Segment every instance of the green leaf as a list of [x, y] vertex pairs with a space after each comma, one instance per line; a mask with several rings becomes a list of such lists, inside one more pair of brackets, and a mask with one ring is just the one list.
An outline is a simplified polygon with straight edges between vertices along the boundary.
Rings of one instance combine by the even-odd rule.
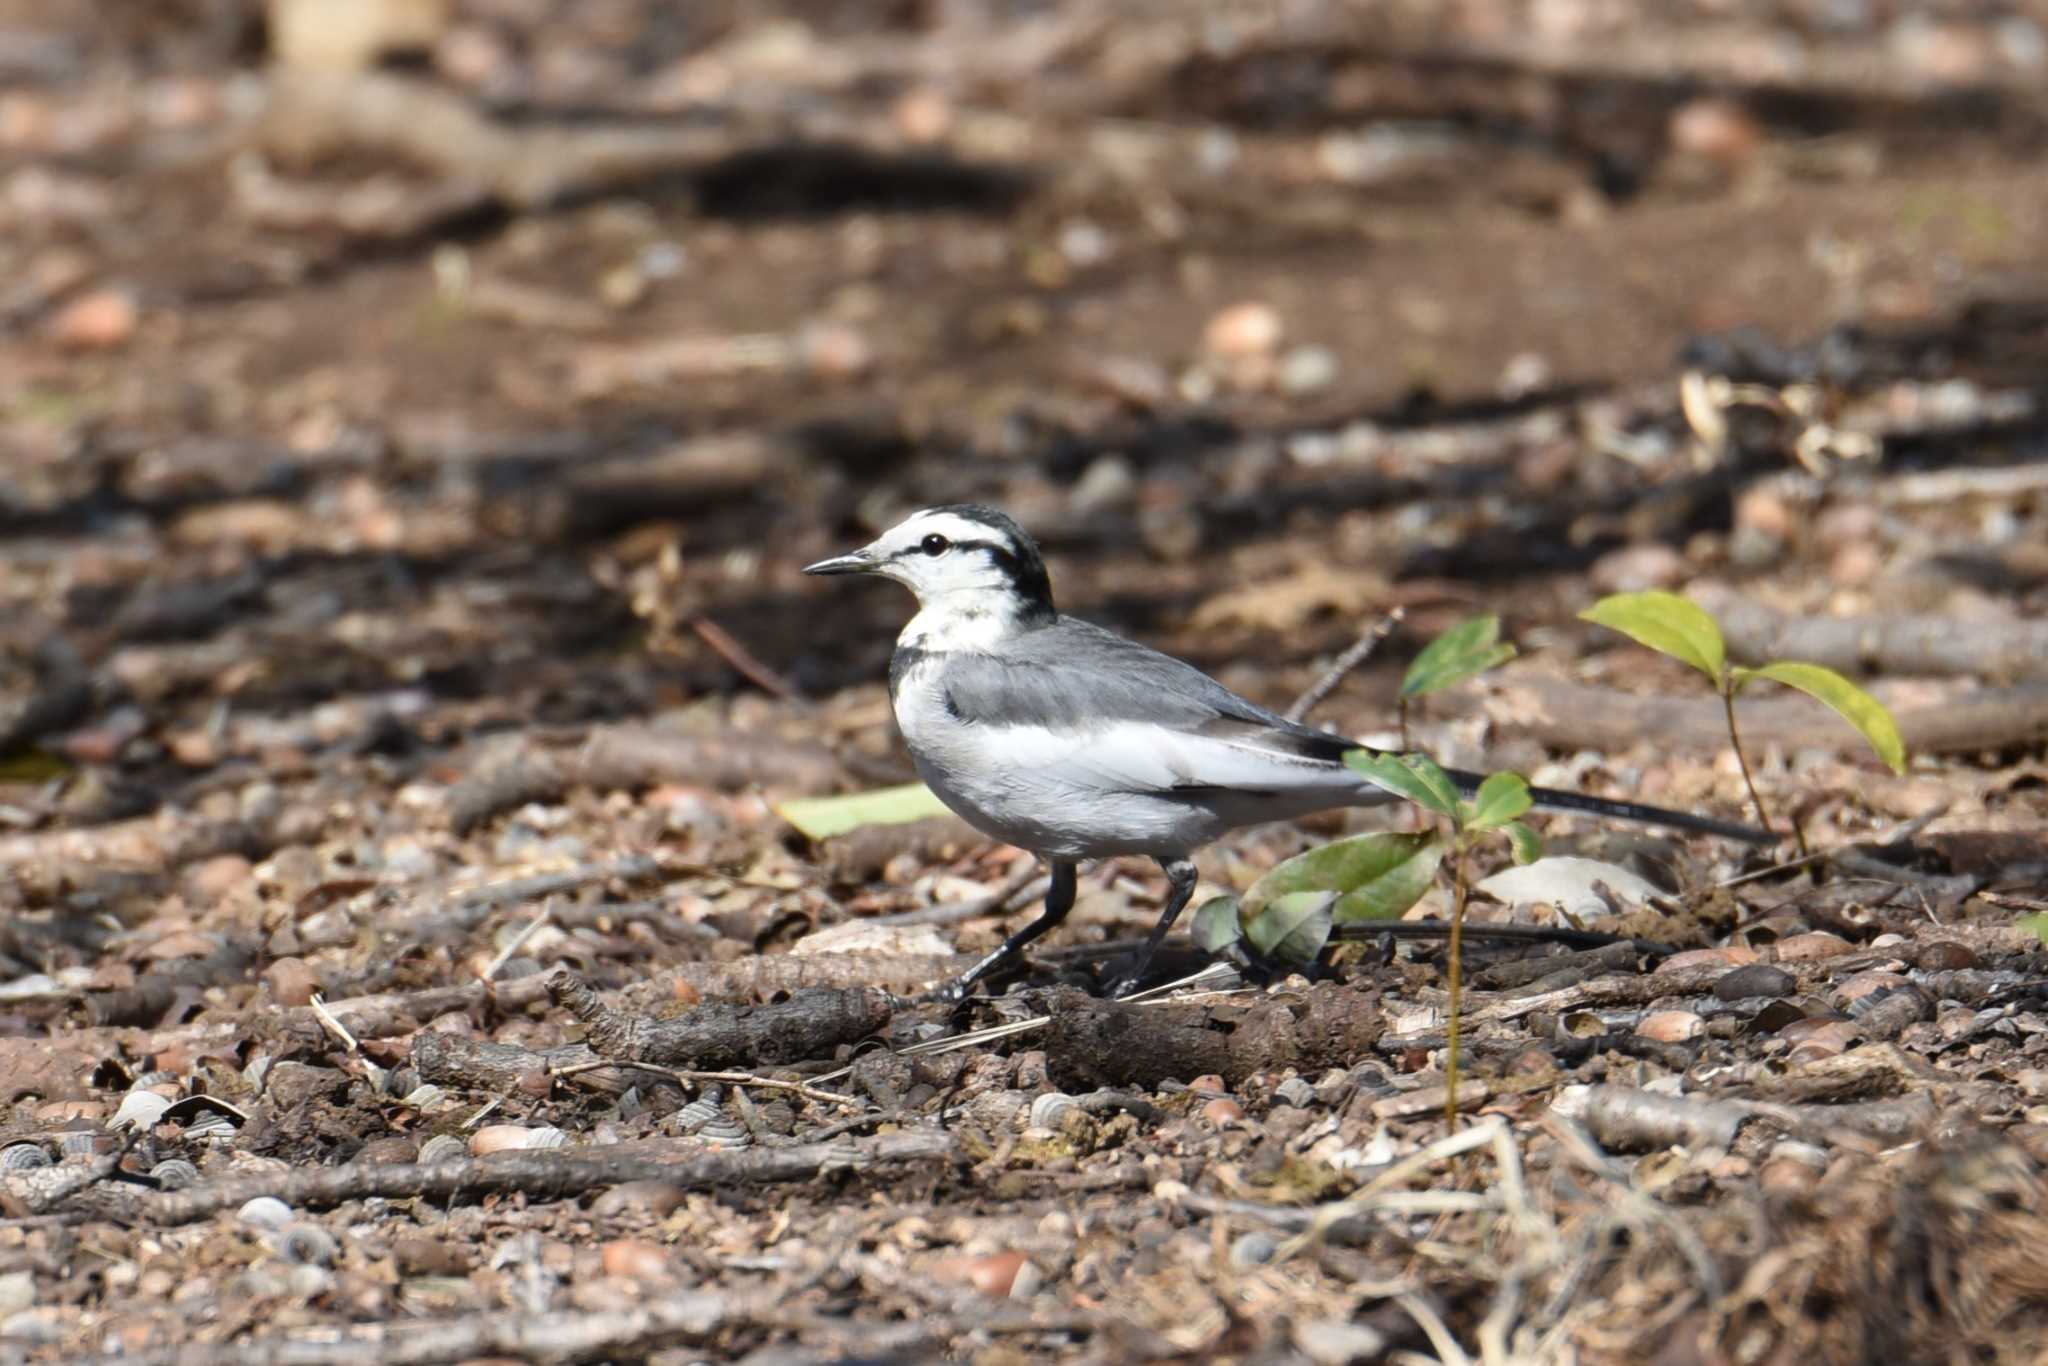
[[1261, 957], [1270, 962], [1305, 964], [1314, 960], [1328, 940], [1332, 925], [1332, 908], [1338, 897], [1329, 891], [1300, 891], [1279, 896], [1270, 902], [1244, 925], [1245, 937]]
[[1515, 862], [1520, 865], [1532, 864], [1543, 858], [1543, 845], [1540, 837], [1532, 829], [1518, 821], [1511, 821], [1503, 829], [1510, 842]]
[[1739, 690], [1751, 679], [1761, 677], [1789, 686], [1818, 700], [1839, 714], [1862, 734], [1876, 753], [1896, 774], [1906, 772], [1906, 750], [1893, 715], [1881, 702], [1840, 674], [1823, 666], [1793, 661], [1777, 661], [1755, 669], [1737, 668], [1734, 672], [1734, 686]]
[[34, 747], [28, 747], [0, 757], [0, 781], [19, 783], [40, 783], [66, 776], [76, 771], [76, 765], [60, 755]]
[[2032, 933], [2042, 940], [2043, 945], [2048, 947], [2048, 913], [2038, 913], [2020, 917], [2014, 922], [2018, 928]]
[[1241, 914], [1249, 924], [1279, 897], [1306, 891], [1339, 893], [1331, 914], [1336, 923], [1395, 918], [1415, 904], [1427, 890], [1443, 855], [1442, 839], [1433, 832], [1420, 834], [1383, 832], [1333, 842], [1283, 862], [1261, 877], [1245, 894]]
[[1711, 615], [1687, 599], [1664, 591], [1609, 595], [1579, 614], [1581, 619], [1615, 630], [1646, 646], [1694, 667], [1720, 686], [1727, 665], [1723, 636]]
[[823, 840], [863, 826], [901, 824], [948, 814], [948, 810], [922, 782], [839, 796], [791, 799], [773, 806], [779, 816], [812, 840]]
[[1466, 828], [1477, 830], [1497, 828], [1517, 819], [1531, 808], [1533, 801], [1527, 781], [1521, 775], [1511, 772], [1490, 774], [1481, 784], [1472, 803], [1473, 809], [1464, 822]]
[[1239, 911], [1238, 899], [1234, 896], [1220, 895], [1209, 899], [1196, 909], [1190, 927], [1191, 937], [1200, 948], [1213, 955], [1223, 955], [1242, 940], [1244, 933]]
[[1398, 694], [1404, 699], [1419, 696], [1446, 688], [1513, 658], [1517, 652], [1515, 645], [1499, 642], [1500, 621], [1497, 615], [1488, 614], [1467, 619], [1440, 635], [1421, 650], [1406, 671]]
[[1365, 749], [1348, 751], [1344, 756], [1347, 764], [1374, 785], [1442, 815], [1457, 815], [1458, 790], [1442, 769], [1426, 756], [1418, 754], [1396, 754]]

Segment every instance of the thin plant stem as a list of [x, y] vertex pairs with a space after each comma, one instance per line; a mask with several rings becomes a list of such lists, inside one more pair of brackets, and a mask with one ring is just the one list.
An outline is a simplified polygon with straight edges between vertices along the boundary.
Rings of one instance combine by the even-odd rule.
[[1458, 842], [1454, 859], [1454, 900], [1451, 917], [1448, 947], [1448, 1039], [1446, 1069], [1446, 1120], [1451, 1129], [1456, 1129], [1458, 1111], [1457, 1092], [1461, 1043], [1462, 960], [1462, 930], [1467, 901], [1467, 853], [1464, 833], [1460, 830], [1456, 835]]
[[1734, 689], [1730, 683], [1724, 682], [1721, 689], [1728, 729], [1732, 745], [1760, 827], [1774, 834], [1764, 803], [1757, 788], [1744, 750], [1740, 740], [1734, 704]]
[[1399, 740], [1400, 750], [1405, 753], [1409, 751], [1410, 745], [1408, 722], [1408, 699], [1404, 696], [1397, 701], [1397, 715], [1399, 731]]

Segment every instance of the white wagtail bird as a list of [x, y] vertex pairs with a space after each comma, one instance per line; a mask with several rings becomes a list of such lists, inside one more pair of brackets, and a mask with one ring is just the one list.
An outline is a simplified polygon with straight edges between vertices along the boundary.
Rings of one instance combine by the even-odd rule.
[[[1055, 609], [1046, 567], [1033, 540], [1009, 517], [985, 506], [952, 504], [915, 513], [860, 550], [808, 565], [807, 575], [874, 574], [910, 588], [921, 608], [899, 635], [888, 677], [894, 714], [920, 776], [942, 802], [977, 830], [1038, 855], [1051, 869], [1042, 913], [942, 991], [955, 1000], [1063, 920], [1075, 902], [1077, 862], [1119, 855], [1148, 855], [1163, 865], [1169, 897], [1140, 955], [1110, 990], [1134, 986], [1195, 889], [1197, 872], [1190, 853], [1234, 828], [1340, 807], [1380, 805], [1398, 799], [1365, 781], [1342, 761], [1356, 742], [1290, 721], [1237, 695], [1192, 666]], [[1764, 832], [1686, 813], [1537, 788], [1537, 806], [1750, 840]], [[1451, 773], [1469, 792], [1479, 775]]]

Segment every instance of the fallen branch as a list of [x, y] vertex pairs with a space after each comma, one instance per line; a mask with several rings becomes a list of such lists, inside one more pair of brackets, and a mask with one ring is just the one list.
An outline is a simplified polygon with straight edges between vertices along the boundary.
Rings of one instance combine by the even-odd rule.
[[747, 1001], [820, 989], [871, 989], [899, 995], [913, 995], [960, 974], [974, 961], [967, 955], [836, 953], [753, 955], [728, 963], [684, 964], [670, 970], [653, 986], [705, 1000]]
[[1333, 662], [1329, 669], [1295, 700], [1283, 713], [1284, 719], [1299, 723], [1337, 687], [1346, 676], [1366, 660], [1405, 617], [1405, 608], [1396, 606], [1364, 633]]
[[456, 833], [465, 833], [502, 813], [531, 802], [556, 800], [573, 787], [586, 786], [601, 790], [642, 788], [669, 781], [733, 790], [764, 786], [808, 793], [828, 791], [839, 784], [842, 768], [826, 747], [743, 733], [693, 735], [657, 726], [619, 725], [594, 727], [581, 744], [571, 748], [552, 748], [528, 735], [487, 749], [469, 774], [452, 786], [447, 797], [449, 820]]
[[956, 816], [944, 815], [893, 825], [866, 825], [819, 843], [819, 860], [828, 879], [838, 886], [876, 881], [890, 862], [905, 855], [924, 865], [950, 861], [989, 844], [989, 839]]
[[759, 1005], [707, 1004], [670, 1020], [620, 1013], [603, 1003], [583, 980], [564, 970], [547, 980], [551, 997], [589, 1027], [588, 1043], [600, 1058], [699, 1069], [772, 1065], [829, 1057], [839, 1045], [855, 1043], [881, 1029], [893, 1015], [894, 1002], [880, 991], [816, 989], [795, 994], [786, 1001]]
[[[260, 147], [301, 165], [335, 154], [380, 148], [439, 173], [447, 184], [431, 198], [431, 218], [400, 196], [372, 206], [351, 201], [336, 224], [356, 233], [407, 236], [446, 216], [493, 203], [515, 210], [545, 207], [565, 198], [705, 165], [738, 150], [732, 132], [677, 123], [632, 128], [501, 124], [482, 115], [471, 102], [441, 85], [386, 72], [336, 73], [296, 70], [269, 83], [267, 108], [257, 134]], [[269, 192], [247, 202], [257, 213], [277, 206], [272, 185], [257, 187]], [[296, 199], [283, 205], [288, 218], [303, 215], [307, 206]]]
[[509, 1358], [526, 1361], [552, 1361], [644, 1359], [657, 1349], [709, 1337], [736, 1323], [758, 1319], [767, 1305], [742, 1305], [728, 1296], [671, 1289], [642, 1304], [590, 1312], [560, 1312], [524, 1316], [502, 1313], [473, 1314], [451, 1319], [406, 1318], [392, 1323], [351, 1323], [233, 1343], [195, 1343], [183, 1347], [121, 1356], [128, 1366], [353, 1366], [419, 1366], [450, 1361]]
[[1749, 660], [1794, 659], [1823, 665], [1844, 673], [1975, 677], [2009, 683], [2048, 680], [2048, 623], [2016, 620], [1994, 624], [1951, 617], [1874, 616], [1870, 617], [1798, 617], [1779, 613], [1745, 595], [1723, 590], [1696, 594], [1719, 622], [1732, 655]]
[[422, 1082], [497, 1095], [526, 1094], [544, 1098], [556, 1077], [571, 1076], [579, 1087], [609, 1095], [621, 1094], [642, 1080], [626, 1069], [609, 1065], [586, 1046], [578, 1045], [539, 1050], [518, 1045], [472, 1039], [445, 1031], [421, 1029], [413, 1035], [410, 1059]]
[[532, 902], [594, 884], [613, 881], [630, 882], [648, 880], [659, 874], [660, 866], [650, 856], [634, 855], [578, 865], [570, 868], [500, 880], [453, 895], [447, 910], [422, 915], [417, 904], [410, 902], [380, 918], [379, 927], [387, 931], [402, 931], [414, 942], [424, 942], [443, 935], [460, 935], [473, 929], [492, 913], [507, 907]]
[[797, 698], [794, 686], [764, 663], [714, 620], [704, 616], [697, 616], [690, 619], [690, 627], [702, 640], [738, 672], [770, 695], [785, 700]]
[[[1646, 735], [1656, 735], [1661, 746], [1711, 751], [1727, 747], [1726, 717], [1718, 700], [1632, 694], [1539, 678], [1524, 678], [1498, 687], [1480, 705], [1497, 723], [1549, 745], [1567, 749], [1629, 750]], [[1900, 714], [1897, 718], [1907, 749], [1920, 754], [2008, 748], [2048, 740], [2048, 685], [2031, 684], [1973, 692], [1936, 706]], [[1744, 700], [1740, 710], [1744, 740], [1754, 746], [1776, 746], [1787, 751], [1820, 747], [1851, 754], [1868, 751], [1860, 733], [1828, 712], [1800, 699]]]
[[[359, 1040], [388, 1038], [411, 1033], [439, 1015], [491, 1007], [509, 1013], [549, 999], [543, 974], [536, 974], [500, 984], [480, 981], [408, 992], [378, 993], [328, 1002], [324, 1008]], [[280, 1035], [315, 1040], [323, 1028], [312, 1009], [302, 1006], [284, 1014], [276, 1028]]]
[[1292, 1001], [1232, 999], [1219, 1004], [1132, 1004], [1095, 998], [1071, 989], [1055, 991], [1044, 1043], [1049, 1074], [1067, 1090], [1128, 1086], [1150, 1088], [1165, 1078], [1216, 1074], [1232, 1085], [1253, 1074], [1293, 1068], [1308, 1076], [1331, 1066], [1347, 1066], [1372, 1048], [1385, 1025], [1378, 993], [1323, 982]]
[[1650, 1151], [1673, 1146], [1728, 1149], [1734, 1145], [1744, 1125], [1763, 1121], [1774, 1132], [1817, 1144], [1865, 1145], [1867, 1139], [1894, 1144], [1927, 1132], [1939, 1115], [1933, 1100], [1925, 1091], [1893, 1099], [1851, 1104], [1789, 1104], [1696, 1096], [1665, 1096], [1627, 1087], [1602, 1085], [1593, 1090], [1579, 1119], [1604, 1147], [1627, 1151]]
[[915, 1129], [866, 1139], [709, 1152], [695, 1143], [675, 1145], [672, 1155], [651, 1155], [649, 1143], [636, 1143], [630, 1155], [601, 1148], [512, 1151], [431, 1165], [364, 1163], [238, 1176], [163, 1193], [110, 1185], [93, 1188], [96, 1213], [143, 1223], [174, 1226], [203, 1220], [259, 1197], [274, 1197], [297, 1209], [322, 1208], [367, 1198], [448, 1200], [514, 1193], [545, 1200], [565, 1199], [629, 1181], [657, 1181], [687, 1189], [722, 1189], [729, 1186], [804, 1181], [835, 1170], [864, 1171], [883, 1164], [949, 1159], [955, 1154], [955, 1139], [938, 1130]]

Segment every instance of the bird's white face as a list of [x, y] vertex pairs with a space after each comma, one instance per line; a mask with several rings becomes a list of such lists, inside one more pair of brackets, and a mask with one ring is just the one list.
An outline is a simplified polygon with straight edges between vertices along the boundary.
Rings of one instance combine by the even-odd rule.
[[928, 510], [913, 514], [860, 550], [807, 568], [806, 573], [860, 572], [888, 578], [907, 586], [924, 605], [944, 596], [962, 593], [1008, 593], [1012, 584], [998, 557], [989, 550], [992, 543], [1005, 553], [1014, 557], [1015, 547], [999, 530], [944, 510]]
[[990, 509], [965, 505], [930, 509], [913, 514], [862, 549], [805, 567], [805, 574], [870, 574], [898, 581], [914, 592], [922, 610], [903, 636], [904, 643], [922, 642], [932, 649], [981, 641], [1024, 624], [1053, 617], [1049, 584], [1036, 545], [1011, 519]]

